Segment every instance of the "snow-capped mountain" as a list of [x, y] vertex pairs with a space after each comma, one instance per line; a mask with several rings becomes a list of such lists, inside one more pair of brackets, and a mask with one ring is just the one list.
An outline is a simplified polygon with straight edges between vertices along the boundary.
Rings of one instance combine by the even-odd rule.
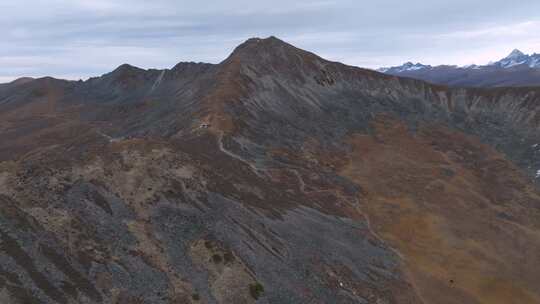
[[495, 62], [492, 62], [486, 65], [478, 65], [458, 66], [444, 65], [434, 66], [417, 63], [408, 62], [400, 66], [377, 69], [380, 72], [393, 75], [404, 76], [452, 86], [500, 87], [501, 86], [540, 86], [540, 54], [535, 53], [531, 55], [525, 54], [519, 50], [515, 49], [507, 56]]
[[540, 54], [536, 54], [529, 55], [525, 54], [517, 49], [515, 49], [506, 57], [497, 62], [492, 64], [498, 66], [502, 68], [511, 68], [517, 66], [523, 65], [527, 66], [531, 68], [540, 68]]
[[384, 73], [398, 73], [408, 71], [413, 71], [425, 69], [429, 69], [432, 67], [429, 65], [424, 65], [420, 63], [415, 64], [411, 62], [408, 62], [400, 66], [387, 68], [381, 68], [377, 70]]

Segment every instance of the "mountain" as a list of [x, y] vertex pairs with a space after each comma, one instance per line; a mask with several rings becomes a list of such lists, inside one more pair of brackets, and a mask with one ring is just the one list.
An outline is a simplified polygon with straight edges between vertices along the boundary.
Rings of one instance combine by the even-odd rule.
[[168, 70], [147, 70], [125, 65], [108, 74], [81, 82], [46, 78], [4, 86], [0, 91], [0, 296], [2, 303], [449, 303], [539, 303], [540, 223], [540, 88], [455, 89], [331, 62], [272, 37], [245, 41], [221, 64], [181, 63]]
[[527, 55], [516, 49], [506, 57], [496, 62], [491, 63], [487, 65], [472, 65], [461, 67], [448, 65], [432, 66], [419, 63], [415, 64], [408, 62], [401, 66], [386, 68], [380, 68], [378, 71], [388, 74], [424, 80], [429, 82], [457, 87], [498, 87], [513, 86], [517, 87], [536, 86], [540, 86], [540, 54]]
[[408, 62], [404, 64], [403, 65], [394, 67], [386, 68], [381, 68], [377, 70], [380, 72], [387, 73], [391, 74], [400, 73], [408, 71], [413, 71], [431, 69], [432, 67], [433, 66], [426, 65], [420, 64], [422, 63], [416, 63]]
[[526, 66], [532, 68], [540, 68], [540, 54], [527, 55], [516, 49], [515, 49], [506, 57], [497, 62], [492, 64], [492, 65], [507, 69], [517, 66]]

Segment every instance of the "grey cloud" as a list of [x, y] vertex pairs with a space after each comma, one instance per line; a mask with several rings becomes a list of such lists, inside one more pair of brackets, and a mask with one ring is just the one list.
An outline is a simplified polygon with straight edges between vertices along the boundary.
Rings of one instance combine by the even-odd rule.
[[425, 61], [430, 64], [447, 63], [465, 64], [472, 60], [487, 61], [516, 47], [523, 48], [527, 51], [540, 46], [540, 34], [521, 25], [539, 22], [540, 1], [521, 1], [518, 5], [503, 0], [408, 1], [386, 0], [373, 1], [355, 0], [322, 0], [318, 1], [298, 0], [249, 1], [245, 0], [189, 1], [157, 0], [153, 1], [129, 0], [22, 0], [0, 3], [0, 10], [3, 14], [0, 24], [4, 38], [0, 42], [0, 82], [23, 76], [39, 76], [50, 75], [63, 78], [84, 78], [107, 72], [124, 62], [147, 68], [165, 68], [184, 60], [219, 62], [238, 44], [249, 37], [276, 35], [292, 43], [320, 54], [330, 59], [368, 67], [399, 64], [406, 60]]

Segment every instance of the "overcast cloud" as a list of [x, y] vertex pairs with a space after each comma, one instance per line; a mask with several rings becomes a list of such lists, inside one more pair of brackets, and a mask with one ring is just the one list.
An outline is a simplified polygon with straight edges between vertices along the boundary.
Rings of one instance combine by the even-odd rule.
[[0, 0], [0, 30], [3, 35], [0, 41], [0, 82], [6, 82], [22, 76], [52, 76], [60, 78], [77, 79], [104, 74], [124, 62], [145, 68], [168, 68], [180, 61], [200, 61], [218, 63], [228, 55], [234, 47], [248, 38], [274, 35], [300, 47], [314, 52], [324, 57], [354, 65], [372, 68], [402, 64], [406, 61], [420, 61], [426, 64], [483, 64], [503, 57], [513, 49], [518, 48], [527, 53], [540, 52], [540, 0], [511, 1], [505, 0], [370, 0], [274, 0], [270, 1], [224, 0], [173, 1], [168, 0]]

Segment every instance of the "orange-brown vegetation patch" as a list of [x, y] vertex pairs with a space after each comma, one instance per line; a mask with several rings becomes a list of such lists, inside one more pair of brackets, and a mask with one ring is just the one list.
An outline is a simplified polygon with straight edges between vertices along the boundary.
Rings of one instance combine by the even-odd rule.
[[413, 133], [403, 124], [389, 116], [378, 116], [373, 123], [373, 135], [355, 134], [347, 140], [353, 148], [348, 164], [342, 168], [341, 174], [352, 179], [361, 186], [365, 193], [361, 201], [361, 208], [369, 216], [373, 230], [401, 254], [405, 268], [417, 290], [426, 303], [490, 303], [540, 303], [539, 273], [540, 256], [540, 196], [527, 178], [511, 163], [493, 149], [481, 143], [475, 138], [438, 126], [425, 126]]

